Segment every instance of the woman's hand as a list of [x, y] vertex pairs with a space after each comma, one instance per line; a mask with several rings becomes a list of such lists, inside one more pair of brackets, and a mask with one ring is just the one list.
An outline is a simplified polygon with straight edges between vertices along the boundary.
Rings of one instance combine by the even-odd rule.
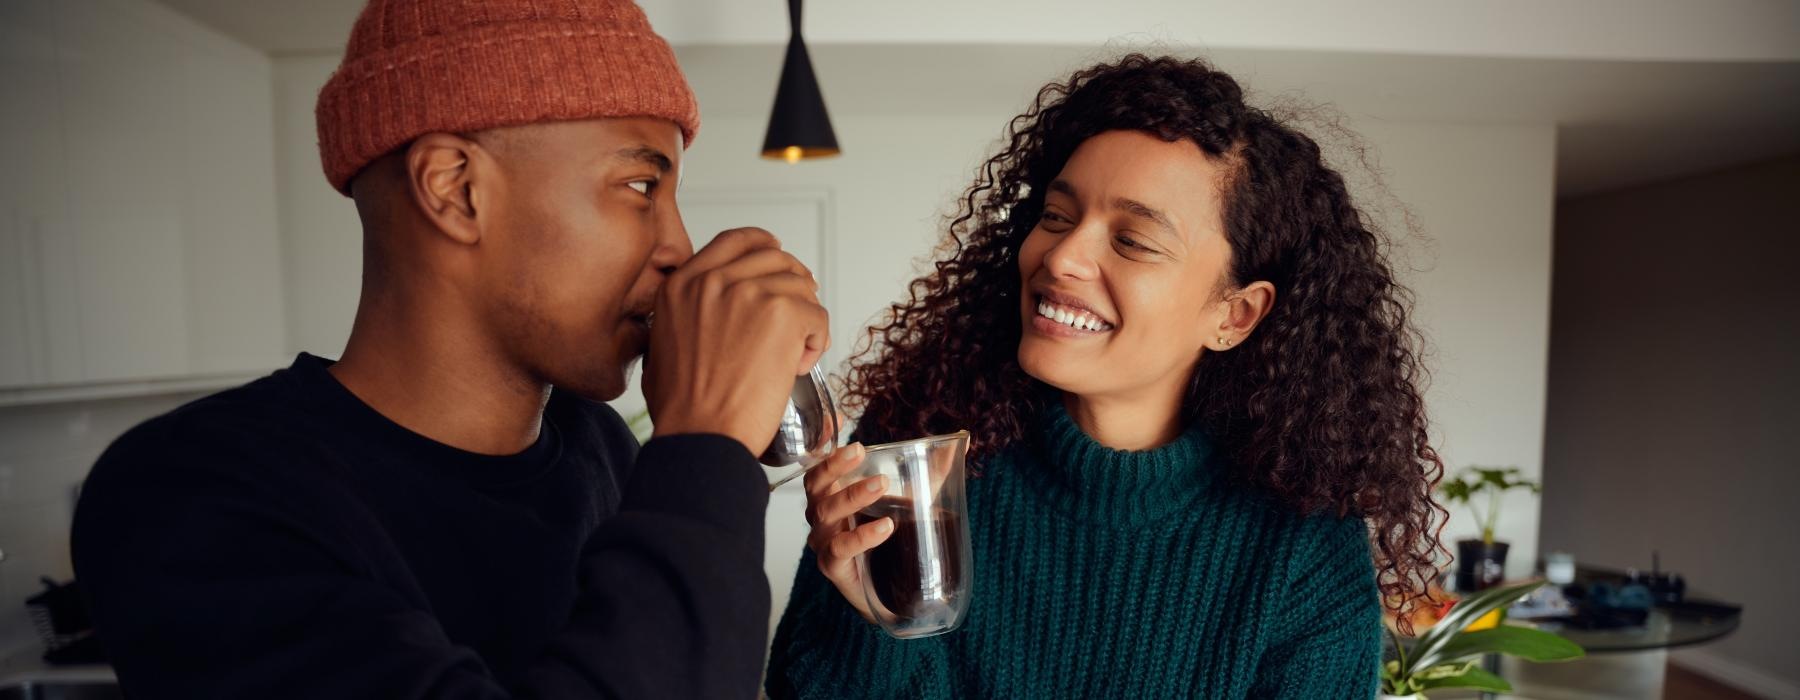
[[887, 476], [877, 476], [861, 480], [841, 488], [837, 485], [841, 478], [862, 463], [866, 451], [859, 442], [835, 451], [826, 461], [803, 475], [808, 503], [806, 516], [812, 529], [807, 541], [822, 573], [866, 620], [875, 622], [865, 598], [854, 561], [856, 556], [883, 542], [891, 535], [894, 524], [888, 516], [854, 528], [853, 516], [856, 512], [876, 502], [887, 489]]

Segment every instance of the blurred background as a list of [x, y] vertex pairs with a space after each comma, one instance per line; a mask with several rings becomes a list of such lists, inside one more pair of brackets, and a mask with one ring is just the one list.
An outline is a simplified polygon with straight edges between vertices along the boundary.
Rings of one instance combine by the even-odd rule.
[[[833, 318], [834, 369], [915, 274], [974, 169], [1040, 87], [1085, 64], [1135, 49], [1207, 57], [1239, 78], [1263, 105], [1314, 106], [1315, 123], [1348, 127], [1354, 139], [1315, 127], [1393, 238], [1435, 358], [1429, 408], [1452, 477], [1469, 465], [1508, 467], [1543, 488], [1505, 491], [1492, 538], [1510, 544], [1504, 574], [1525, 577], [1552, 551], [1604, 570], [1651, 569], [1653, 552], [1693, 590], [1743, 607], [1723, 636], [1671, 652], [1666, 685], [1661, 646], [1630, 669], [1632, 693], [1651, 698], [1695, 682], [1701, 697], [1800, 698], [1800, 544], [1796, 537], [1800, 367], [1800, 51], [1800, 3], [1778, 0], [1177, 1], [816, 2], [806, 7], [804, 34], [842, 154], [792, 163], [759, 157], [789, 32], [786, 4], [770, 0], [647, 0], [641, 4], [676, 51], [701, 103], [703, 128], [687, 159], [680, 206], [697, 245], [724, 227], [768, 227], [820, 275]], [[299, 350], [335, 358], [348, 334], [359, 289], [360, 230], [353, 208], [321, 176], [312, 116], [315, 96], [337, 64], [360, 2], [348, 0], [0, 0], [0, 631], [0, 656], [42, 651], [23, 602], [42, 588], [39, 577], [70, 578], [67, 535], [75, 490], [101, 449], [133, 423], [286, 365]], [[787, 486], [771, 500], [768, 568], [779, 614], [805, 532], [799, 488]], [[1481, 535], [1472, 511], [1454, 503], [1445, 543]], [[617, 402], [627, 416], [642, 407], [634, 393]]]

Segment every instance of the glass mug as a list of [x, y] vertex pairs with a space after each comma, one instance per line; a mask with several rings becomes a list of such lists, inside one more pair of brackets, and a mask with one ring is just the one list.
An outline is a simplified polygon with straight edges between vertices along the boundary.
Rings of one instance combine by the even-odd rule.
[[808, 373], [797, 377], [774, 439], [757, 459], [765, 466], [771, 491], [824, 461], [835, 449], [840, 428], [834, 401], [821, 368], [816, 366]]
[[969, 433], [962, 432], [867, 447], [862, 464], [838, 482], [841, 488], [875, 476], [887, 476], [887, 490], [878, 501], [853, 516], [856, 527], [886, 517], [893, 519], [893, 533], [881, 544], [858, 556], [855, 563], [868, 606], [879, 625], [890, 635], [903, 639], [926, 637], [954, 630], [961, 623], [970, 601], [972, 573], [964, 475]]
[[[840, 428], [835, 403], [821, 368], [815, 365], [810, 371], [797, 377], [774, 438], [757, 459], [765, 467], [770, 491], [823, 462], [835, 449]], [[646, 320], [647, 325], [654, 325], [655, 317], [652, 313]]]

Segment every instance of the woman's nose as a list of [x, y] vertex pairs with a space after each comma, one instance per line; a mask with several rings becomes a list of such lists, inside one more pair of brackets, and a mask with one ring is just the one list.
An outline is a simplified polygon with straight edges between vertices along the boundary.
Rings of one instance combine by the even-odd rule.
[[1054, 278], [1067, 279], [1092, 280], [1097, 276], [1097, 267], [1092, 249], [1095, 236], [1083, 228], [1077, 228], [1067, 233], [1045, 254], [1045, 268]]

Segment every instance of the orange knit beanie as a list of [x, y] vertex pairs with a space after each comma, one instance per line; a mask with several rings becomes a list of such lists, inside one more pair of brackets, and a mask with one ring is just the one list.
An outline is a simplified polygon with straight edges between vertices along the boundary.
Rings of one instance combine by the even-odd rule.
[[319, 145], [324, 171], [332, 186], [347, 196], [351, 179], [368, 163], [422, 135], [435, 132], [463, 133], [496, 127], [606, 117], [651, 116], [673, 120], [691, 144], [698, 129], [698, 106], [668, 44], [654, 33], [641, 9], [629, 0], [480, 0], [473, 2], [442, 0], [370, 0], [354, 25], [343, 62], [319, 94], [316, 110]]

